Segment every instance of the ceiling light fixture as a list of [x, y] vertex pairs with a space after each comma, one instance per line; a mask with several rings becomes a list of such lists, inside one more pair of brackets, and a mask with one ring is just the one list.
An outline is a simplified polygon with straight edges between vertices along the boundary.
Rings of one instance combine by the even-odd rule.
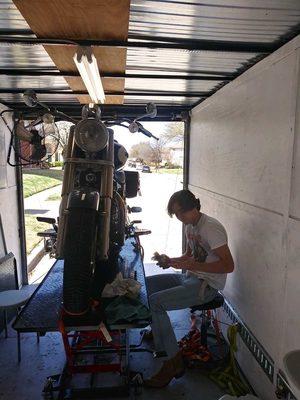
[[92, 52], [91, 47], [87, 47], [79, 46], [73, 58], [73, 59], [89, 94], [91, 98], [93, 103], [105, 103], [105, 96], [96, 59]]

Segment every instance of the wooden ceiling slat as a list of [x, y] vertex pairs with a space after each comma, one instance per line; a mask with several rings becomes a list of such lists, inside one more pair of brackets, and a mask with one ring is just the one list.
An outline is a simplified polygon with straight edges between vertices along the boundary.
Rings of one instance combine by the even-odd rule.
[[[116, 105], [124, 104], [123, 103], [123, 96], [119, 96], [107, 95], [106, 98], [105, 104]], [[87, 104], [91, 101], [89, 96], [87, 95], [78, 95], [75, 97], [77, 97], [81, 104]]]
[[[100, 73], [124, 73], [126, 66], [126, 48], [106, 47], [93, 47], [93, 53], [97, 60]], [[68, 46], [61, 45], [57, 46], [46, 46], [48, 53], [57, 58], [56, 65], [60, 71], [70, 72], [77, 71], [73, 58], [76, 51], [76, 46]], [[72, 63], [69, 61], [72, 60]]]
[[128, 32], [130, 0], [14, 0], [15, 4], [33, 31], [41, 38], [61, 38], [80, 39], [127, 40]]
[[[15, 4], [35, 34], [40, 38], [82, 39], [109, 40], [127, 40], [128, 34], [130, 0], [53, 0], [49, 1], [39, 0], [14, 0]], [[100, 72], [125, 73], [126, 65], [126, 49], [111, 47], [93, 47], [93, 52], [97, 60]], [[65, 46], [45, 46], [45, 49], [57, 67], [60, 71], [77, 72], [73, 57], [76, 51], [76, 46]], [[102, 79], [104, 90], [123, 92], [125, 85], [125, 79], [114, 79], [107, 78]], [[84, 83], [80, 77], [65, 78], [72, 90], [85, 90]], [[123, 104], [123, 96], [107, 96], [106, 104]], [[89, 96], [76, 96], [81, 103], [87, 103], [91, 101]]]
[[[100, 71], [100, 75], [107, 72], [118, 73], [124, 73], [126, 68], [126, 49], [121, 49], [113, 47], [101, 48], [103, 47], [93, 47], [93, 52], [97, 60], [98, 66]], [[57, 68], [61, 71], [72, 72], [76, 71], [76, 67], [73, 61], [73, 57], [76, 51], [76, 46], [57, 46], [53, 47], [49, 46], [45, 46], [45, 48], [52, 59], [56, 61]], [[109, 91], [124, 92], [125, 80], [124, 78], [117, 79], [107, 78], [102, 78], [103, 89]], [[80, 77], [70, 77], [65, 79], [72, 90], [86, 90], [84, 83]], [[123, 96], [114, 96], [113, 98], [109, 97], [106, 98], [106, 104], [115, 104], [111, 101], [116, 100], [116, 104], [123, 104]], [[78, 100], [82, 103], [90, 102], [90, 98], [87, 96], [77, 96]]]

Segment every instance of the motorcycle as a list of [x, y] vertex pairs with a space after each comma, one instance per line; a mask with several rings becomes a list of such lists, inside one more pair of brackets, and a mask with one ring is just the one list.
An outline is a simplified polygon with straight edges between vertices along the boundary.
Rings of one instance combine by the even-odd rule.
[[[126, 198], [136, 197], [139, 190], [139, 174], [135, 171], [123, 171], [128, 155], [126, 149], [114, 139], [114, 132], [111, 126], [118, 125], [125, 126], [132, 132], [140, 131], [149, 137], [155, 137], [137, 121], [145, 116], [138, 117], [133, 122], [126, 119], [102, 121], [100, 108], [96, 105], [83, 107], [81, 120], [74, 123], [70, 128], [65, 156], [63, 182], [58, 223], [53, 219], [38, 217], [40, 221], [51, 223], [53, 228], [39, 234], [44, 237], [46, 250], [55, 258], [64, 260], [63, 291], [63, 307], [65, 312], [70, 315], [84, 315], [90, 310], [91, 302], [99, 300], [105, 284], [113, 280], [118, 271], [118, 255], [124, 243], [125, 237], [132, 233], [132, 224], [128, 223]], [[31, 106], [40, 104], [33, 93], [27, 93], [27, 104]], [[147, 107], [145, 115], [154, 118], [156, 114], [156, 106], [150, 103]]]

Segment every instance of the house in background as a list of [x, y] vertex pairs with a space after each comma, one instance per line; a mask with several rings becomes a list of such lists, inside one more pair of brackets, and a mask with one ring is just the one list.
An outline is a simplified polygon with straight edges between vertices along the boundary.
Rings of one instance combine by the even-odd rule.
[[184, 146], [183, 142], [180, 142], [172, 144], [168, 147], [170, 151], [170, 160], [172, 164], [177, 165], [181, 167], [183, 167], [184, 150]]

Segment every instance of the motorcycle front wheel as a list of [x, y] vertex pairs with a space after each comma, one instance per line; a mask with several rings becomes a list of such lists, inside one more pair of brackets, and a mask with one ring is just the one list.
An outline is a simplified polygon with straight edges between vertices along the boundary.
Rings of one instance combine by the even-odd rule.
[[97, 224], [97, 220], [98, 214], [96, 210], [84, 208], [75, 208], [69, 210], [66, 223], [66, 233], [64, 243], [64, 263], [63, 286], [63, 305], [64, 309], [68, 314], [75, 315], [81, 315], [89, 310], [90, 294], [92, 283], [94, 267], [94, 246], [96, 238]]

